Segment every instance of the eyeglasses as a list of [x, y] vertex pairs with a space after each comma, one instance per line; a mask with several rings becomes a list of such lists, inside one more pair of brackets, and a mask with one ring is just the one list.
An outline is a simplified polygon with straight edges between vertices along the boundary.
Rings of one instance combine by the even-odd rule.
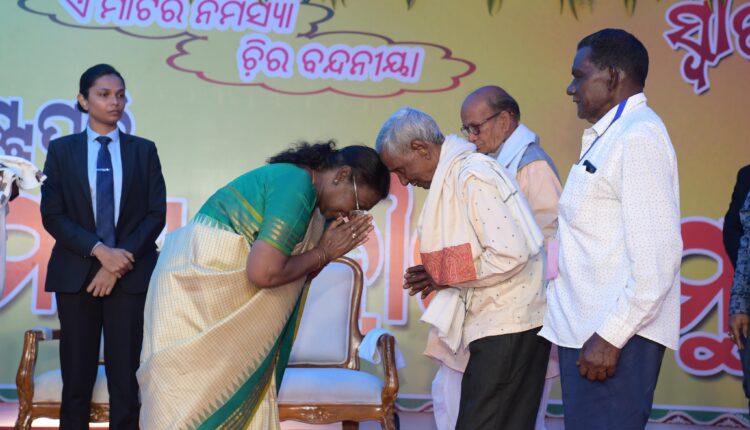
[[352, 176], [354, 189], [355, 201], [356, 209], [350, 212], [350, 217], [356, 216], [365, 215], [367, 214], [367, 210], [364, 210], [360, 209], [360, 205], [358, 199], [358, 195], [356, 182], [356, 178], [353, 174]]
[[460, 130], [465, 137], [469, 137], [470, 134], [477, 136], [481, 133], [481, 127], [489, 121], [500, 115], [503, 111], [499, 111], [477, 124], [471, 125], [463, 125]]

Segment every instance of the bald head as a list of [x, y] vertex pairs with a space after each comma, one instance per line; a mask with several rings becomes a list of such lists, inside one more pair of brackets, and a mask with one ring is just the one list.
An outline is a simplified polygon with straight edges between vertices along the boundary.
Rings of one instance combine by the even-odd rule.
[[520, 120], [520, 110], [518, 104], [513, 97], [500, 87], [496, 86], [484, 86], [472, 92], [465, 98], [461, 110], [462, 130], [469, 140], [477, 146], [477, 151], [486, 154], [492, 154], [497, 152], [503, 143], [516, 129]]
[[484, 86], [479, 88], [468, 95], [465, 99], [462, 106], [462, 110], [467, 107], [467, 104], [480, 103], [486, 103], [493, 111], [507, 111], [513, 116], [516, 121], [520, 121], [520, 109], [515, 99], [506, 91], [502, 87], [494, 86]]

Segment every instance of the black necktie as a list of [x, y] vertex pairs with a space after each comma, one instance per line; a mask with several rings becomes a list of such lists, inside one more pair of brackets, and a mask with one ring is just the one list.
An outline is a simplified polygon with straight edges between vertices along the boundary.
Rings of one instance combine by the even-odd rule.
[[97, 157], [96, 200], [96, 232], [102, 242], [109, 247], [114, 247], [116, 243], [115, 227], [114, 192], [114, 184], [111, 157], [107, 147], [112, 139], [106, 136], [98, 136], [95, 140], [101, 144]]

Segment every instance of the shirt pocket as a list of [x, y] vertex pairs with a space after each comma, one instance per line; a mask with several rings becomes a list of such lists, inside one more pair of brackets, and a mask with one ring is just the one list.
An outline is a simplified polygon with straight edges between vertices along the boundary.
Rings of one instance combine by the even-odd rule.
[[559, 212], [561, 217], [570, 224], [573, 225], [580, 221], [581, 215], [588, 201], [590, 205], [591, 200], [598, 194], [598, 190], [601, 186], [600, 184], [603, 180], [599, 172], [591, 173], [587, 172], [584, 165], [574, 164], [571, 169], [569, 174], [559, 201]]

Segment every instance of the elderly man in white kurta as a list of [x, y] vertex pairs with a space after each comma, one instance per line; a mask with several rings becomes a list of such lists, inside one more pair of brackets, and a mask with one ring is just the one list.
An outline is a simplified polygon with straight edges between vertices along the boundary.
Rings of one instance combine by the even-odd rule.
[[439, 290], [421, 319], [437, 329], [440, 339], [455, 352], [465, 344], [471, 353], [461, 384], [461, 397], [456, 430], [532, 429], [543, 388], [550, 343], [537, 335], [543, 316], [545, 303], [543, 285], [543, 236], [524, 198], [511, 175], [493, 159], [477, 152], [473, 144], [457, 136], [444, 137], [434, 120], [424, 113], [412, 108], [403, 108], [392, 115], [384, 125], [376, 141], [376, 148], [385, 164], [404, 185], [412, 184], [429, 190], [419, 222], [420, 253], [424, 266], [409, 268], [405, 283], [413, 293], [437, 286]]

